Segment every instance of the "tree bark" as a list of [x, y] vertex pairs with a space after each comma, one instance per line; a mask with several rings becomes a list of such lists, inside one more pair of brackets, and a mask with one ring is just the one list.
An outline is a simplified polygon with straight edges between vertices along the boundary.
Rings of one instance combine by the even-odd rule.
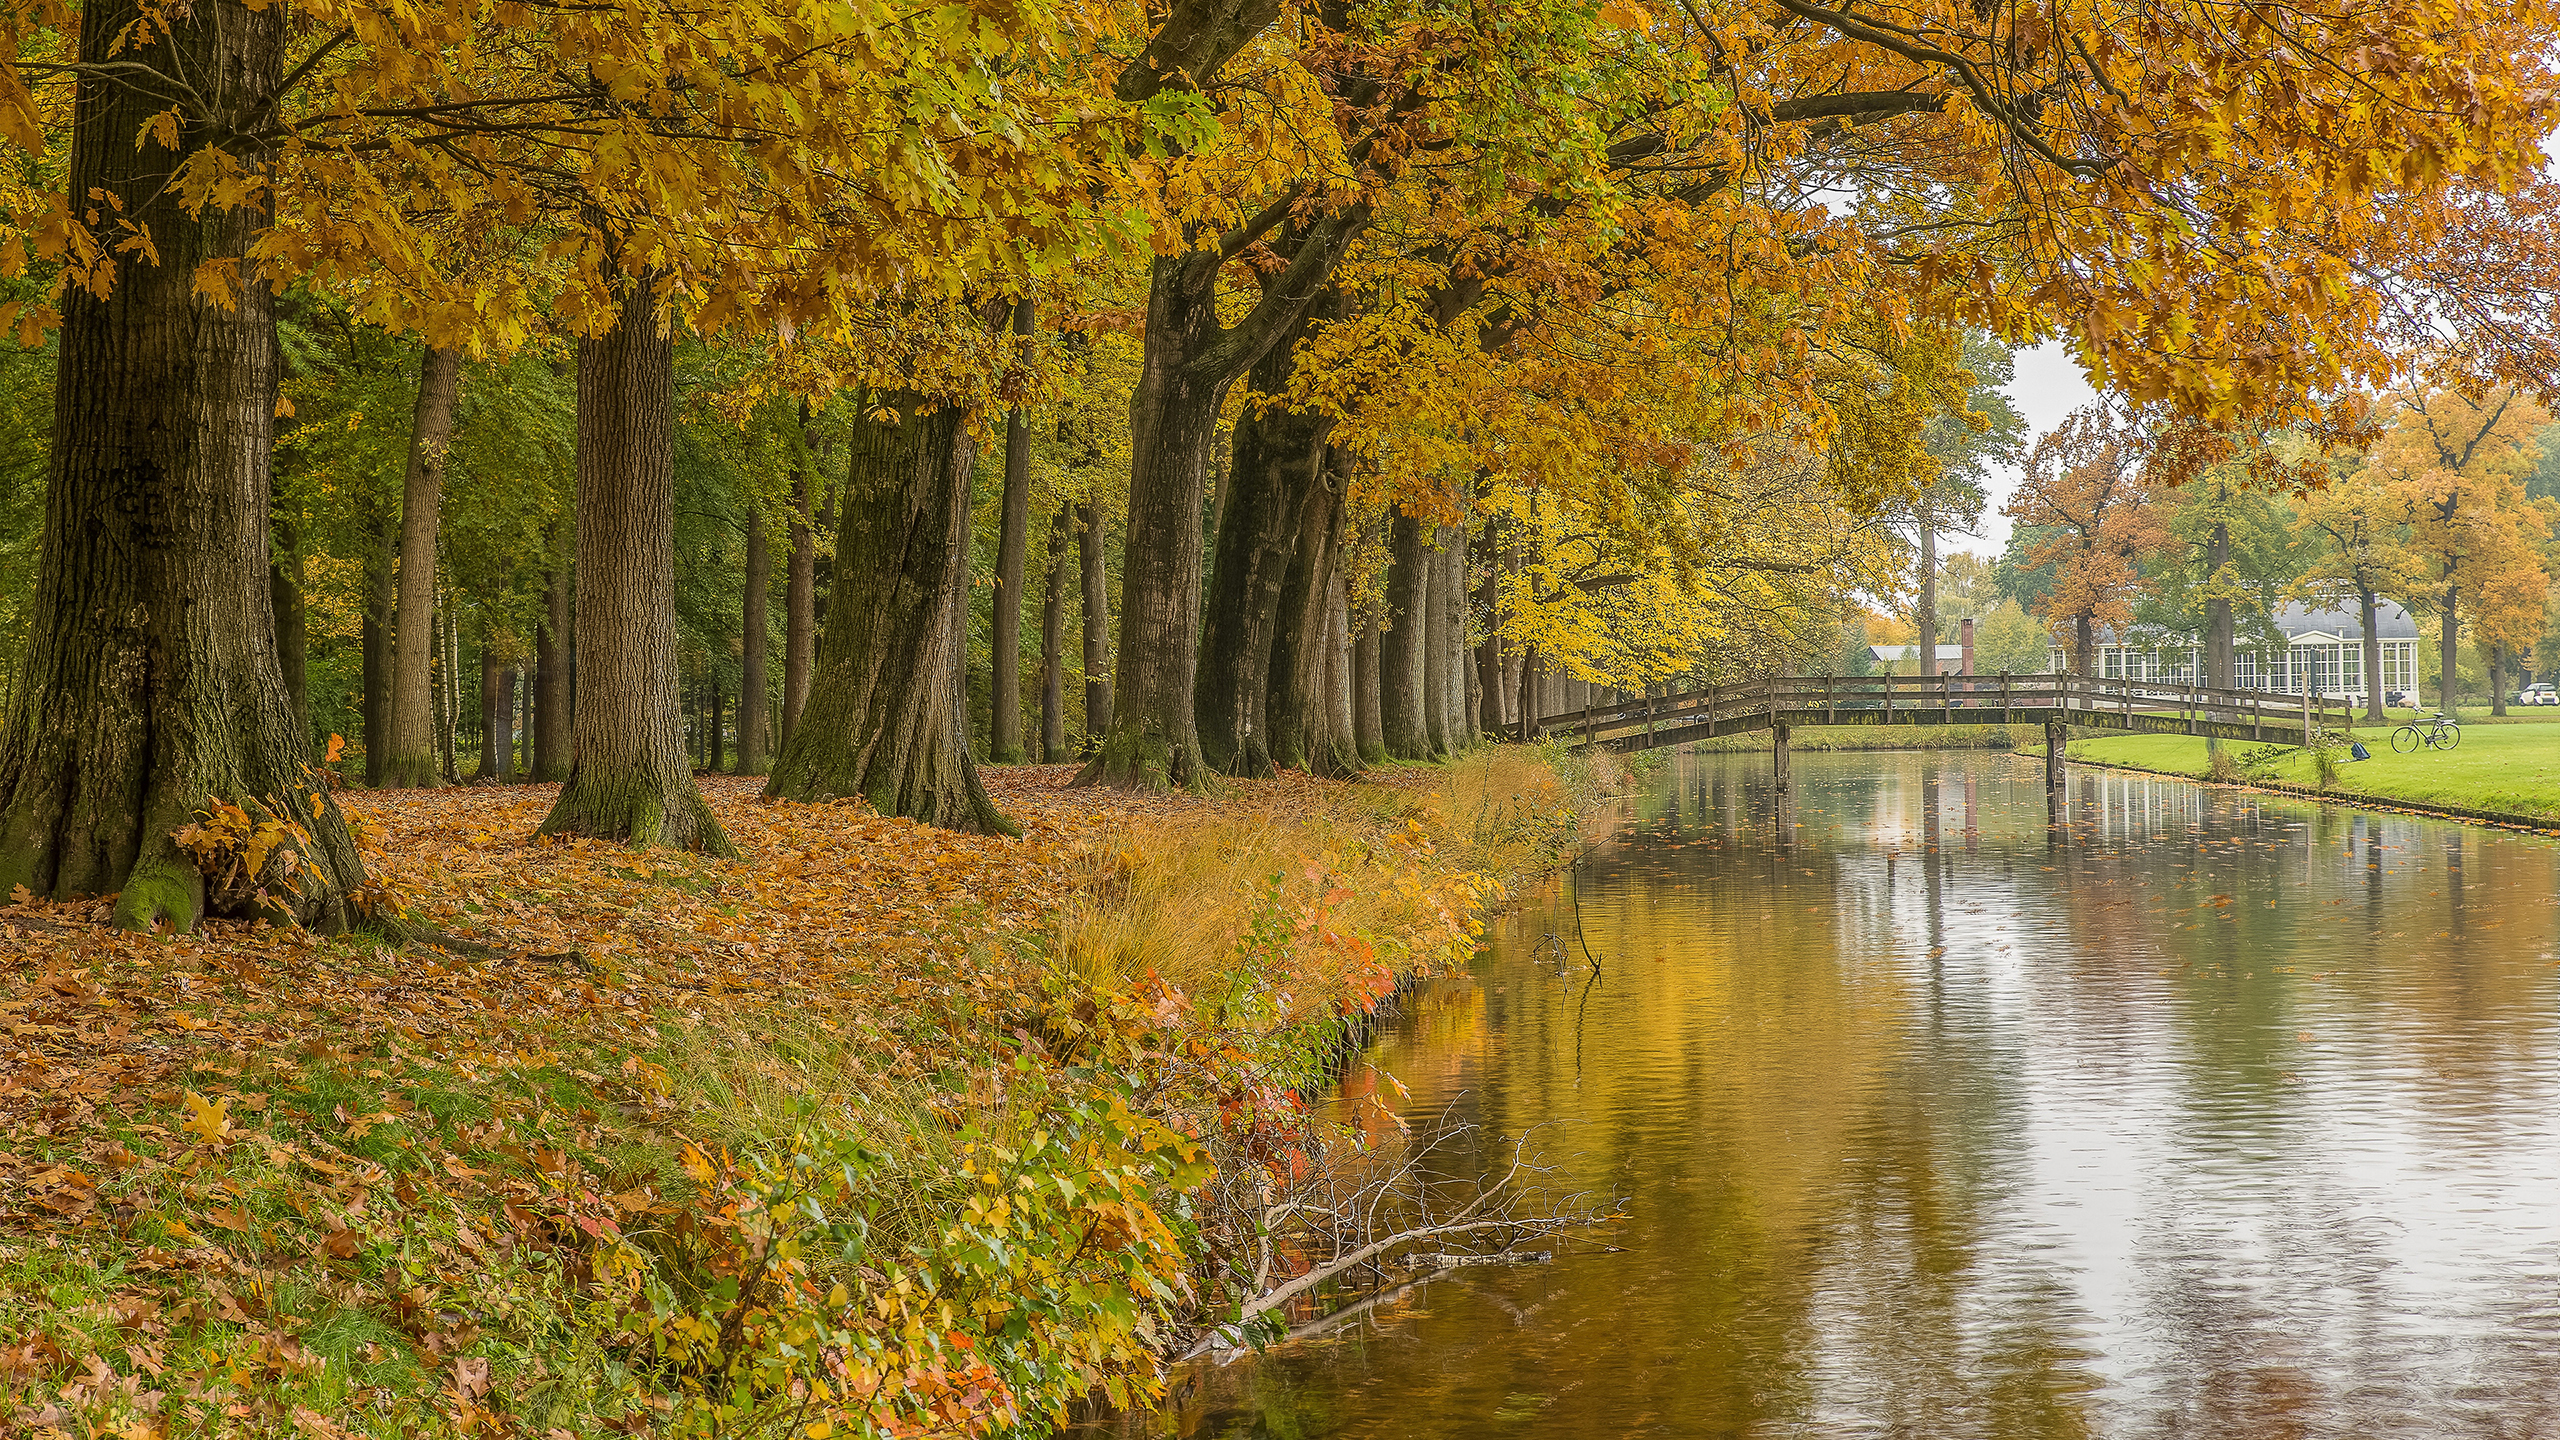
[[1261, 678], [1264, 699], [1257, 708], [1273, 762], [1321, 774], [1323, 744], [1321, 690], [1327, 664], [1323, 647], [1328, 629], [1341, 514], [1340, 488], [1317, 445], [1312, 472], [1294, 499], [1295, 517], [1288, 528], [1296, 533], [1282, 588], [1264, 630], [1268, 632]]
[[1346, 583], [1339, 563], [1332, 566], [1327, 589], [1325, 652], [1325, 702], [1322, 712], [1322, 738], [1310, 760], [1315, 773], [1335, 778], [1353, 778], [1364, 768], [1357, 732], [1355, 680]]
[[770, 557], [762, 508], [751, 505], [747, 513], [742, 608], [741, 687], [737, 708], [737, 774], [746, 775], [764, 774], [771, 762], [767, 735], [769, 626], [767, 608], [770, 585]]
[[1073, 534], [1072, 506], [1062, 504], [1052, 520], [1049, 533], [1041, 630], [1042, 684], [1041, 752], [1044, 763], [1055, 764], [1066, 761], [1063, 671], [1063, 635], [1067, 570]]
[[[1325, 437], [1334, 424], [1329, 416], [1283, 409], [1275, 402], [1267, 408], [1248, 407], [1233, 428], [1233, 453], [1216, 533], [1216, 556], [1199, 643], [1194, 705], [1202, 759], [1221, 773], [1262, 778], [1273, 773], [1274, 764], [1304, 761], [1305, 672], [1293, 663], [1287, 677], [1275, 676], [1275, 640], [1287, 625], [1316, 618], [1321, 574], [1292, 575], [1293, 566], [1313, 558], [1300, 542], [1303, 521], [1319, 501]], [[1247, 385], [1256, 396], [1278, 397], [1288, 390], [1303, 320], [1252, 366]], [[1293, 699], [1286, 718], [1269, 713], [1276, 686], [1286, 688]], [[1284, 608], [1283, 591], [1296, 585], [1296, 611]], [[1302, 630], [1289, 636], [1291, 646], [1308, 637]]]
[[1502, 624], [1499, 586], [1503, 556], [1496, 519], [1487, 518], [1484, 535], [1486, 565], [1478, 589], [1477, 601], [1486, 619], [1486, 631], [1477, 648], [1475, 660], [1480, 711], [1475, 721], [1478, 734], [1489, 733], [1498, 737], [1507, 733], [1508, 719], [1504, 681], [1504, 661], [1501, 638]]
[[2234, 688], [2236, 673], [2236, 626], [2233, 606], [2228, 596], [2219, 593], [2221, 570], [2230, 563], [2230, 537], [2227, 523], [2218, 521], [2213, 528], [2208, 545], [2208, 585], [2216, 591], [2207, 604], [2206, 665], [2205, 685], [2222, 689]]
[[2458, 682], [2459, 590], [2454, 578], [2454, 566], [2448, 563], [2440, 594], [2441, 598], [2439, 643], [2440, 681], [2439, 710], [2448, 715], [2455, 715]]
[[434, 715], [430, 695], [441, 493], [460, 386], [460, 354], [452, 349], [427, 348], [423, 354], [403, 483], [399, 576], [386, 775], [388, 784], [404, 787], [436, 785], [441, 779], [435, 755]]
[[508, 655], [484, 621], [480, 649], [480, 706], [483, 740], [476, 779], [506, 783], [512, 780], [512, 736], [513, 694]]
[[2506, 694], [2507, 647], [2501, 642], [2488, 645], [2489, 675], [2492, 714], [2495, 718], [2507, 716]]
[[[24, 659], [0, 740], [0, 897], [19, 887], [51, 897], [115, 893], [114, 921], [123, 927], [189, 929], [206, 915], [248, 915], [342, 929], [365, 878], [344, 818], [312, 767], [313, 755], [284, 685], [266, 576], [273, 418], [279, 372], [273, 291], [247, 257], [263, 232], [262, 205], [189, 211], [171, 174], [186, 154], [221, 143], [254, 183], [266, 175], [271, 156], [241, 137], [261, 134], [284, 51], [284, 10], [207, 0], [181, 11], [103, 0], [82, 13], [73, 136], [66, 180], [71, 196], [114, 195], [154, 252], [119, 256], [104, 299], [75, 283], [63, 293], [52, 447]], [[175, 152], [138, 140], [169, 100], [99, 77], [137, 46], [147, 61], [208, 80], [198, 101], [212, 113], [185, 110]], [[249, 875], [232, 843], [202, 866], [172, 835], [223, 804], [284, 836]], [[201, 266], [239, 267], [228, 305], [193, 293]]]
[[1936, 672], [1935, 652], [1937, 628], [1937, 561], [1933, 518], [1925, 495], [1916, 508], [1920, 557], [1916, 646], [1919, 663], [1916, 673], [1933, 676]]
[[[1029, 430], [1023, 411], [1018, 405], [1008, 410], [996, 586], [992, 609], [990, 762], [1013, 765], [1023, 760], [1020, 678], [1020, 634], [1030, 515]], [[1024, 298], [1013, 307], [1012, 325], [1015, 336], [1028, 337], [1032, 324], [1032, 303]]]
[[1351, 653], [1354, 734], [1358, 756], [1364, 764], [1381, 764], [1388, 758], [1384, 740], [1381, 697], [1381, 664], [1382, 638], [1375, 621], [1362, 623]]
[[1202, 523], [1205, 480], [1222, 401], [1230, 385], [1294, 327], [1369, 214], [1359, 203], [1299, 228], [1286, 226], [1273, 248], [1290, 256], [1287, 266], [1268, 280], [1255, 307], [1232, 327], [1219, 324], [1216, 282], [1225, 257], [1215, 247], [1156, 257], [1151, 268], [1143, 361], [1131, 404], [1131, 478], [1114, 708], [1110, 731], [1076, 783], [1147, 789], [1205, 785], [1210, 772], [1202, 757], [1194, 712], [1203, 573]]
[[2386, 719], [2383, 701], [2384, 688], [2381, 673], [2381, 648], [2377, 628], [2378, 595], [2372, 588], [2360, 587], [2358, 593], [2362, 633], [2361, 637], [2366, 694], [2366, 719], [2377, 721]]
[[1470, 669], [1466, 619], [1467, 528], [1462, 525], [1443, 526], [1433, 598], [1441, 621], [1444, 688], [1443, 712], [1445, 749], [1453, 754], [1468, 748], [1475, 740], [1470, 717], [1468, 677]]
[[570, 773], [541, 831], [732, 855], [736, 853], [694, 785], [685, 754], [676, 662], [673, 555], [673, 348], [662, 328], [651, 275], [634, 280], [612, 331], [579, 341], [576, 447], [577, 577], [575, 644], [583, 682], [575, 709]]
[[1389, 757], [1407, 760], [1427, 760], [1438, 751], [1429, 729], [1428, 686], [1433, 677], [1428, 666], [1431, 560], [1420, 519], [1399, 511], [1392, 520], [1389, 538], [1390, 560], [1386, 590], [1387, 626], [1380, 639], [1379, 690], [1383, 744]]
[[1089, 756], [1098, 754], [1103, 737], [1108, 733], [1114, 704], [1108, 645], [1110, 610], [1101, 513], [1090, 501], [1078, 505], [1078, 540], [1081, 592], [1081, 644], [1085, 691], [1085, 748]]
[[1437, 542], [1445, 535], [1445, 527], [1437, 527], [1420, 556], [1427, 584], [1423, 595], [1422, 654], [1422, 728], [1433, 756], [1446, 756], [1454, 751], [1456, 724], [1450, 712], [1449, 701], [1455, 653], [1450, 634], [1446, 555]]
[[430, 678], [434, 719], [433, 724], [438, 762], [433, 772], [440, 783], [451, 784], [460, 781], [455, 747], [459, 713], [458, 700], [459, 644], [453, 622], [451, 601], [448, 596], [430, 611], [430, 624], [434, 639], [434, 661]]
[[2094, 621], [2091, 615], [2085, 612], [2074, 617], [2075, 670], [2078, 675], [2084, 678], [2091, 676], [2094, 656]]
[[563, 562], [549, 574], [546, 589], [546, 618], [537, 633], [537, 672], [534, 713], [532, 779], [547, 783], [562, 781], [568, 772], [572, 741], [571, 657], [568, 641], [573, 629], [573, 600], [568, 566]]
[[[966, 434], [967, 411], [910, 393], [871, 397], [850, 425], [851, 457], [826, 630], [803, 722], [783, 748], [765, 792], [769, 798], [806, 801], [861, 796], [878, 812], [974, 833], [1017, 833], [987, 798], [970, 750], [963, 672], [968, 622], [970, 483], [976, 448]], [[872, 420], [869, 412], [885, 406], [897, 414], [891, 423]]]
[[[780, 738], [786, 742], [796, 728], [805, 705], [814, 655], [815, 635], [814, 596], [816, 533], [813, 523], [812, 461], [804, 461], [796, 478], [787, 558], [784, 675]], [[809, 413], [804, 403], [801, 416], [805, 436]]]
[[376, 511], [367, 558], [367, 601], [361, 629], [364, 739], [366, 751], [365, 783], [371, 789], [385, 784], [387, 750], [393, 614], [396, 601], [396, 537], [388, 518]]
[[273, 556], [270, 561], [269, 595], [275, 623], [280, 671], [295, 719], [308, 732], [307, 673], [308, 641], [304, 600], [304, 566], [297, 533], [291, 520], [282, 514], [271, 514]]
[[716, 774], [723, 772], [724, 740], [723, 692], [717, 676], [708, 676], [706, 680], [706, 756], [705, 769], [707, 773]]

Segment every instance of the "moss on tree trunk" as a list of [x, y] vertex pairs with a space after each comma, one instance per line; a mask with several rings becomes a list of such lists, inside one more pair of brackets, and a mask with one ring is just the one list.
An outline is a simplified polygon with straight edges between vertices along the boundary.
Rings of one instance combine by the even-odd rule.
[[[943, 828], [980, 833], [1018, 833], [988, 798], [970, 753], [962, 664], [966, 636], [971, 474], [975, 455], [963, 410], [905, 393], [865, 398], [849, 429], [850, 463], [831, 596], [806, 708], [773, 767], [765, 795], [803, 801], [862, 796], [881, 814], [905, 816]], [[896, 417], [884, 423], [869, 414], [883, 407]]]
[[685, 750], [676, 665], [673, 553], [673, 351], [660, 319], [649, 276], [634, 281], [612, 331], [579, 342], [576, 478], [577, 529], [575, 645], [581, 680], [574, 708], [571, 769], [540, 833], [584, 836], [727, 855], [736, 853], [694, 785]]
[[[273, 293], [243, 260], [264, 224], [254, 207], [189, 214], [169, 176], [185, 154], [222, 141], [253, 177], [270, 158], [235, 137], [257, 132], [283, 58], [284, 12], [213, 0], [173, 14], [111, 0], [83, 11], [80, 62], [96, 69], [77, 84], [69, 193], [112, 195], [153, 240], [154, 256], [124, 256], [103, 299], [75, 284], [63, 295], [53, 445], [25, 657], [0, 739], [0, 896], [19, 886], [49, 897], [115, 893], [117, 924], [187, 930], [207, 915], [255, 915], [336, 930], [349, 923], [365, 877], [343, 817], [319, 778], [282, 674], [268, 583], [270, 472], [278, 362]], [[152, 63], [223, 80], [182, 123], [176, 152], [135, 139], [167, 102], [97, 77], [122, 46], [168, 47]], [[243, 267], [228, 306], [193, 293], [199, 267], [224, 260]], [[243, 873], [241, 840], [262, 830], [274, 843], [257, 874]], [[183, 849], [173, 834], [208, 814], [238, 818]]]

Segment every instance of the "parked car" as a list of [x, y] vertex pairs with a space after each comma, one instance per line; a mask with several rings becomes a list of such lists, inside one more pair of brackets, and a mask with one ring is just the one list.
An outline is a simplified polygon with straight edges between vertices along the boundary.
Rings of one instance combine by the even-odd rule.
[[2548, 681], [2526, 686], [2515, 695], [2515, 704], [2531, 706], [2560, 706], [2560, 689]]

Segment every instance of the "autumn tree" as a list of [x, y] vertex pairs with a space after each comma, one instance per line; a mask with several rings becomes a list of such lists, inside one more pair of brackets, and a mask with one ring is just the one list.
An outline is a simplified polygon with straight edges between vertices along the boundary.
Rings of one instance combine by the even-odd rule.
[[2303, 572], [2293, 585], [2295, 595], [2327, 606], [2354, 605], [2361, 627], [2367, 720], [2384, 719], [2381, 652], [2378, 631], [2379, 605], [2386, 597], [2409, 593], [2418, 565], [2405, 544], [2406, 507], [2386, 473], [2367, 463], [2363, 455], [2349, 455], [2334, 462], [2327, 483], [2306, 490], [2290, 507], [2293, 531], [2304, 558]]
[[2043, 536], [2022, 560], [2027, 566], [2052, 566], [2052, 579], [2036, 612], [2059, 642], [2067, 629], [2073, 671], [2091, 675], [2096, 633], [2100, 626], [2120, 634], [2133, 621], [2133, 603], [2147, 591], [2139, 562], [2168, 542], [2168, 533], [2155, 504], [2154, 485], [2146, 470], [2147, 438], [2131, 419], [2104, 404], [2076, 411], [2034, 443], [2006, 512], [2019, 527], [2035, 527]]
[[2398, 397], [2388, 431], [2367, 462], [2398, 501], [2419, 609], [2432, 611], [2438, 624], [2438, 661], [2449, 707], [2459, 666], [2459, 638], [2467, 615], [2490, 643], [2529, 642], [2540, 629], [2542, 582], [2540, 555], [2550, 523], [2523, 488], [2537, 458], [2533, 439], [2550, 418], [2531, 398], [2513, 387], [2502, 387], [2476, 399], [2453, 390], [2411, 389]]

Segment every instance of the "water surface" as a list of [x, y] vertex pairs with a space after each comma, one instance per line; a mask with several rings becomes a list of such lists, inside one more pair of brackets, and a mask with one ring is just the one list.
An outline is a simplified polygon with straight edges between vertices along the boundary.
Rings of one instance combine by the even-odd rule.
[[2075, 771], [2062, 827], [2052, 826], [2037, 764], [1986, 755], [1799, 755], [1792, 805], [1775, 809], [1764, 756], [1683, 757], [1578, 871], [1497, 927], [1476, 969], [1417, 995], [1345, 1083], [1366, 1104], [1390, 1095], [1417, 1122], [1450, 1110], [1505, 1135], [1539, 1127], [1559, 1185], [1623, 1193], [1617, 1252], [1570, 1254], [1547, 1266], [1457, 1272], [1330, 1334], [1211, 1370], [1191, 1383], [1159, 1433], [1225, 1437], [1723, 1436], [2560, 1437], [2560, 847], [2547, 840], [2109, 772]]

